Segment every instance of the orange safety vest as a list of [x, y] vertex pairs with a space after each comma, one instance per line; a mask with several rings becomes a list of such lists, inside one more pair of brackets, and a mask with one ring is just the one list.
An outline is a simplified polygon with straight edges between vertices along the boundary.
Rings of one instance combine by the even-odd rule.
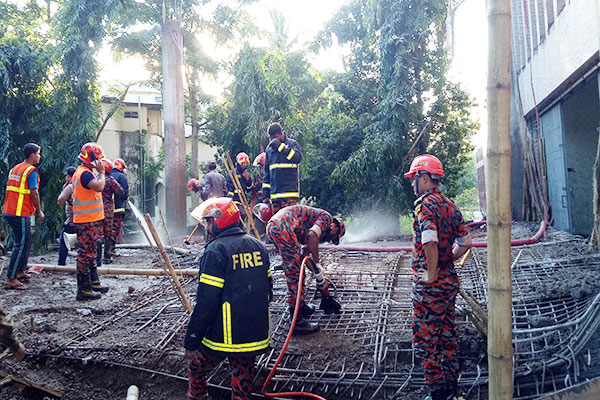
[[[31, 199], [31, 191], [28, 184], [29, 175], [37, 168], [25, 161], [24, 161], [11, 169], [7, 183], [5, 199], [3, 210], [4, 214], [20, 216], [32, 216], [36, 210]], [[39, 186], [39, 174], [38, 176], [38, 188]]]
[[74, 188], [73, 198], [74, 196], [73, 209], [73, 223], [85, 223], [98, 221], [104, 219], [103, 203], [102, 198], [102, 192], [98, 192], [92, 189], [86, 189], [81, 182], [81, 175], [86, 171], [92, 173], [91, 169], [81, 164], [77, 169], [72, 179], [72, 183]]

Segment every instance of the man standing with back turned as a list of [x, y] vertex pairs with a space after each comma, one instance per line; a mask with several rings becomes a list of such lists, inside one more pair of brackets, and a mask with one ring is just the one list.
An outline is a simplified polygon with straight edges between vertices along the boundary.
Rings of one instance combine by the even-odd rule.
[[435, 156], [425, 154], [415, 158], [406, 177], [413, 180], [412, 184], [417, 200], [415, 200], [413, 270], [413, 344], [415, 355], [423, 361], [425, 381], [430, 387], [432, 400], [452, 400], [457, 393], [458, 364], [458, 347], [455, 336], [454, 314], [456, 297], [459, 287], [459, 281], [454, 266], [454, 261], [458, 260], [471, 246], [471, 239], [460, 210], [453, 202], [442, 194], [438, 186], [440, 180], [444, 175], [442, 164]]
[[30, 277], [25, 271], [31, 244], [31, 223], [30, 218], [36, 212], [39, 220], [44, 220], [44, 214], [41, 209], [39, 190], [39, 174], [34, 165], [39, 164], [41, 157], [41, 147], [33, 143], [28, 143], [23, 147], [24, 161], [11, 168], [7, 185], [3, 213], [12, 229], [14, 243], [7, 273], [6, 288], [23, 290], [29, 287], [19, 280], [26, 280]]
[[268, 134], [271, 141], [267, 147], [265, 160], [262, 190], [263, 202], [268, 204], [270, 201], [273, 214], [277, 213], [282, 208], [296, 204], [300, 196], [299, 189], [299, 165], [302, 160], [302, 155], [301, 150], [298, 144], [295, 140], [288, 138], [279, 123], [272, 123], [268, 128]]

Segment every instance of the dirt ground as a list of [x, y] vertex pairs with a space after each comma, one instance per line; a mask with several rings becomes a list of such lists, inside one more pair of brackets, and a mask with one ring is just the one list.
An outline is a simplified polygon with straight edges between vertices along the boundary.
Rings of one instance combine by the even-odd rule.
[[[17, 336], [27, 348], [27, 359], [19, 364], [7, 358], [0, 360], [0, 370], [62, 394], [64, 399], [85, 400], [92, 399], [115, 400], [124, 398], [129, 386], [135, 384], [143, 390], [140, 399], [184, 399], [187, 388], [184, 371], [183, 350], [180, 345], [166, 347], [160, 351], [156, 349], [142, 349], [142, 343], [162, 343], [162, 337], [174, 323], [172, 319], [157, 323], [158, 330], [125, 324], [119, 319], [111, 330], [97, 330], [98, 321], [109, 325], [113, 316], [138, 304], [149, 304], [151, 316], [157, 309], [151, 307], [165, 294], [172, 294], [168, 278], [118, 275], [101, 275], [102, 283], [110, 287], [110, 291], [99, 300], [92, 302], [75, 302], [76, 286], [75, 273], [44, 272], [32, 278], [29, 290], [23, 292], [0, 288], [1, 303], [14, 317]], [[334, 368], [337, 360], [327, 359], [326, 354], [341, 354], [353, 368], [372, 361], [370, 354], [362, 351], [346, 335], [320, 333], [291, 342], [288, 354], [309, 352], [312, 365], [305, 365], [308, 369], [328, 363]], [[461, 323], [457, 332], [463, 369], [472, 370], [485, 359], [486, 343], [473, 327]], [[597, 293], [600, 288], [583, 270], [576, 278], [558, 275], [552, 287], [539, 286], [535, 290], [540, 292], [571, 296], [575, 299]], [[0, 399], [22, 400], [59, 398], [45, 391], [14, 383], [0, 384]], [[161, 268], [150, 250], [119, 249], [118, 265], [133, 268]], [[133, 349], [130, 356], [142, 360], [137, 368], [123, 366], [108, 357], [118, 346]], [[411, 236], [394, 237], [385, 236], [363, 243], [367, 245], [396, 246], [410, 246]], [[179, 259], [182, 268], [197, 268], [201, 253], [197, 238], [191, 254]], [[518, 224], [513, 227], [513, 238], [531, 237], [537, 230], [538, 224]], [[57, 256], [56, 252], [30, 258], [30, 264], [56, 264]], [[150, 367], [154, 359], [160, 361], [160, 365], [179, 371], [176, 375], [158, 372]], [[420, 399], [426, 394], [423, 390], [414, 390], [401, 398]], [[176, 331], [168, 339], [173, 343], [182, 343], [183, 331]], [[475, 241], [485, 239], [485, 229], [475, 229], [472, 234]], [[228, 392], [212, 388], [212, 398], [228, 398]], [[73, 340], [78, 341], [77, 351], [65, 352]], [[193, 293], [198, 281], [192, 279], [188, 292]], [[556, 240], [561, 234], [550, 231], [547, 238]], [[276, 255], [272, 260], [272, 266], [280, 265], [280, 258]], [[104, 345], [98, 349], [98, 338], [92, 332], [97, 332]], [[75, 266], [74, 257], [69, 257], [68, 265]], [[89, 355], [85, 355], [85, 345], [90, 342]], [[258, 381], [262, 383], [265, 373], [261, 371]], [[457, 321], [466, 318], [459, 311]], [[280, 290], [276, 295], [284, 297], [284, 291]], [[139, 316], [147, 319], [148, 313]], [[181, 307], [175, 302], [172, 307]]]

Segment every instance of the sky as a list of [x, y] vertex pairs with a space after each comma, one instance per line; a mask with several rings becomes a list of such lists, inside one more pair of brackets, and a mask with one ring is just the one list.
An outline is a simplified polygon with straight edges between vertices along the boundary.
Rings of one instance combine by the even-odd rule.
[[[455, 50], [449, 77], [454, 81], [460, 82], [479, 105], [473, 110], [474, 117], [479, 120], [481, 127], [473, 140], [474, 146], [484, 146], [487, 129], [485, 103], [487, 74], [487, 23], [485, 2], [481, 0], [465, 0], [459, 8], [455, 18]], [[345, 0], [261, 0], [249, 7], [248, 11], [253, 17], [258, 26], [271, 26], [269, 9], [277, 9], [284, 15], [289, 27], [288, 33], [291, 39], [295, 38], [299, 47], [312, 40], [325, 24], [345, 2]], [[138, 57], [127, 58], [119, 62], [114, 61], [109, 47], [103, 47], [98, 56], [101, 66], [100, 80], [105, 81], [113, 81], [126, 82], [147, 79], [148, 74], [145, 70], [143, 60]], [[334, 69], [339, 71], [343, 69], [342, 58], [347, 50], [336, 45], [314, 57], [311, 61], [318, 70]], [[204, 80], [202, 84], [204, 91], [218, 97], [230, 82], [231, 77], [223, 75], [216, 80]], [[212, 45], [208, 39], [202, 41], [208, 53], [217, 57], [226, 58], [235, 55], [235, 49], [222, 49]]]

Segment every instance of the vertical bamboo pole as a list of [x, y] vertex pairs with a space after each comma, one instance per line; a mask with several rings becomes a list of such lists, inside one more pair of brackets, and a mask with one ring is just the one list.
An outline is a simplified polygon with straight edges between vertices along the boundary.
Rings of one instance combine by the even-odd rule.
[[488, 134], [485, 166], [488, 232], [488, 308], [489, 312], [488, 333], [489, 398], [493, 400], [513, 399], [512, 369], [513, 365], [512, 332], [512, 286], [510, 264], [511, 257], [510, 248], [511, 223], [510, 200], [510, 4], [510, 0], [487, 0], [488, 26], [488, 74], [487, 91], [488, 113]]

